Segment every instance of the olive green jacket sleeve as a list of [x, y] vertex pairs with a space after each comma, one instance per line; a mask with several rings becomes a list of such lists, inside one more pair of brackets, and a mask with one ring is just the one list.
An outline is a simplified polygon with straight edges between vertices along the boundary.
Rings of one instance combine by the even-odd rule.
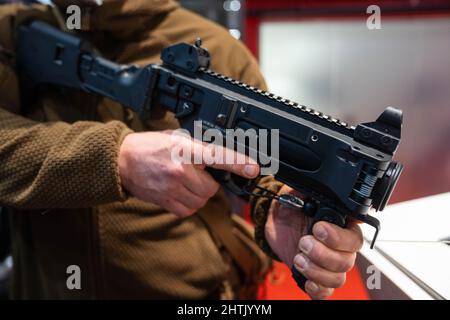
[[113, 121], [106, 124], [84, 121], [69, 124], [61, 122], [47, 123], [37, 123], [0, 108], [0, 206], [12, 207], [22, 209], [90, 207], [100, 204], [125, 199], [119, 178], [117, 162], [119, 148], [122, 140], [126, 134], [130, 132], [125, 125], [117, 121]]
[[123, 138], [131, 131], [122, 122], [114, 121], [105, 124], [96, 122], [82, 121], [69, 124], [62, 122], [36, 122], [19, 115], [20, 103], [17, 77], [8, 60], [13, 53], [12, 37], [16, 14], [23, 7], [5, 5], [0, 8], [0, 151], [0, 206], [11, 207], [22, 209], [88, 207], [126, 198], [120, 183], [117, 162], [119, 148]]

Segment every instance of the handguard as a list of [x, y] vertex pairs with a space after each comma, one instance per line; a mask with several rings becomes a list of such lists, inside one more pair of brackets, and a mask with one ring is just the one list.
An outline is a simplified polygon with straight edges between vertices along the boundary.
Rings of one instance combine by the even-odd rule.
[[[24, 98], [24, 113], [27, 101], [38, 86], [47, 85], [71, 87], [111, 98], [145, 118], [151, 114], [154, 107], [160, 107], [174, 113], [182, 127], [193, 133], [195, 120], [202, 120], [203, 130], [213, 128], [221, 130], [226, 136], [226, 129], [279, 129], [279, 169], [273, 177], [303, 194], [304, 200], [283, 195], [271, 195], [284, 205], [302, 209], [305, 213], [313, 218], [313, 223], [323, 220], [345, 227], [350, 217], [369, 224], [376, 229], [371, 247], [373, 247], [379, 228], [379, 221], [368, 214], [369, 209], [384, 210], [404, 166], [391, 160], [400, 141], [402, 122], [402, 111], [389, 107], [373, 122], [364, 123], [353, 127], [328, 115], [209, 70], [210, 55], [198, 40], [194, 45], [182, 43], [165, 48], [161, 53], [162, 64], [153, 64], [142, 67], [118, 65], [95, 54], [91, 46], [81, 38], [60, 31], [42, 22], [36, 21], [18, 28], [17, 62]], [[237, 183], [238, 179], [227, 172], [212, 171], [214, 177], [236, 194], [245, 195], [251, 193], [256, 181]], [[293, 275], [299, 286], [304, 290], [306, 278], [293, 268]]]

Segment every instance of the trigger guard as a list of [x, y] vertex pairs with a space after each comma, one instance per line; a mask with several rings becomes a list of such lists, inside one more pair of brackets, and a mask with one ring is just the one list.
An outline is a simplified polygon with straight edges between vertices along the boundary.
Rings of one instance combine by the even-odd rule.
[[246, 181], [245, 185], [243, 186], [239, 186], [235, 181], [232, 176], [237, 176], [228, 172], [226, 172], [224, 176], [224, 181], [223, 186], [228, 190], [236, 195], [240, 196], [244, 196], [248, 195], [248, 191], [246, 191], [253, 183], [254, 180], [245, 179]]
[[223, 187], [235, 194], [237, 195], [241, 195], [240, 192], [242, 192], [241, 190], [233, 180], [231, 174], [232, 173], [226, 172], [225, 171], [221, 178], [223, 180], [221, 181], [220, 181]]

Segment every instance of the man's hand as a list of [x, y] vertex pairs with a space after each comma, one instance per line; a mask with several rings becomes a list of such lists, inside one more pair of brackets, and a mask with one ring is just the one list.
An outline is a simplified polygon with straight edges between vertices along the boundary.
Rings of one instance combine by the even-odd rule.
[[[233, 152], [233, 159], [241, 161], [231, 161], [235, 164], [223, 164], [225, 159], [213, 156], [222, 151], [226, 155], [224, 148], [216, 146], [212, 148], [189, 137], [174, 134], [169, 131], [155, 132], [133, 133], [126, 136], [120, 148], [118, 163], [120, 176], [122, 184], [132, 195], [142, 200], [156, 204], [172, 212], [181, 218], [191, 215], [206, 204], [208, 200], [218, 191], [219, 185], [205, 169], [206, 166], [228, 171], [247, 178], [255, 178], [259, 173], [259, 167], [255, 161], [242, 155]], [[173, 150], [191, 150], [190, 158], [202, 159], [202, 164], [185, 164], [173, 159]]]
[[[304, 288], [312, 299], [324, 299], [332, 294], [334, 289], [342, 286], [346, 279], [346, 273], [353, 267], [357, 252], [361, 249], [363, 242], [362, 233], [357, 224], [351, 223], [348, 228], [344, 229], [332, 224], [323, 221], [315, 224], [313, 228], [313, 235], [306, 235], [311, 219], [298, 210], [283, 207], [276, 201], [272, 201], [265, 229], [265, 236], [272, 249], [279, 257], [285, 263], [290, 267], [295, 266], [308, 280]], [[278, 194], [292, 193], [299, 196], [297, 192], [287, 186], [283, 186]]]

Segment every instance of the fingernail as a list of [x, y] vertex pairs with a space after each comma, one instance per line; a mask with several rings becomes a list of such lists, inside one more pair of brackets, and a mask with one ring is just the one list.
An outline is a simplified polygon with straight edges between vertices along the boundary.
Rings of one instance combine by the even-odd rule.
[[294, 257], [294, 263], [296, 267], [299, 271], [305, 271], [307, 268], [307, 261], [303, 255], [299, 254]]
[[300, 246], [300, 250], [306, 254], [307, 254], [312, 250], [313, 246], [313, 241], [308, 237], [303, 237], [300, 241], [299, 248]]
[[245, 175], [249, 177], [253, 177], [257, 175], [258, 170], [256, 166], [254, 165], [246, 165], [244, 169], [244, 171]]
[[318, 225], [315, 229], [314, 227], [314, 234], [319, 240], [323, 241], [327, 239], [328, 234], [326, 230], [322, 225]]
[[318, 285], [313, 282], [309, 281], [308, 284], [308, 291], [312, 293], [314, 293], [318, 292], [319, 288]]

